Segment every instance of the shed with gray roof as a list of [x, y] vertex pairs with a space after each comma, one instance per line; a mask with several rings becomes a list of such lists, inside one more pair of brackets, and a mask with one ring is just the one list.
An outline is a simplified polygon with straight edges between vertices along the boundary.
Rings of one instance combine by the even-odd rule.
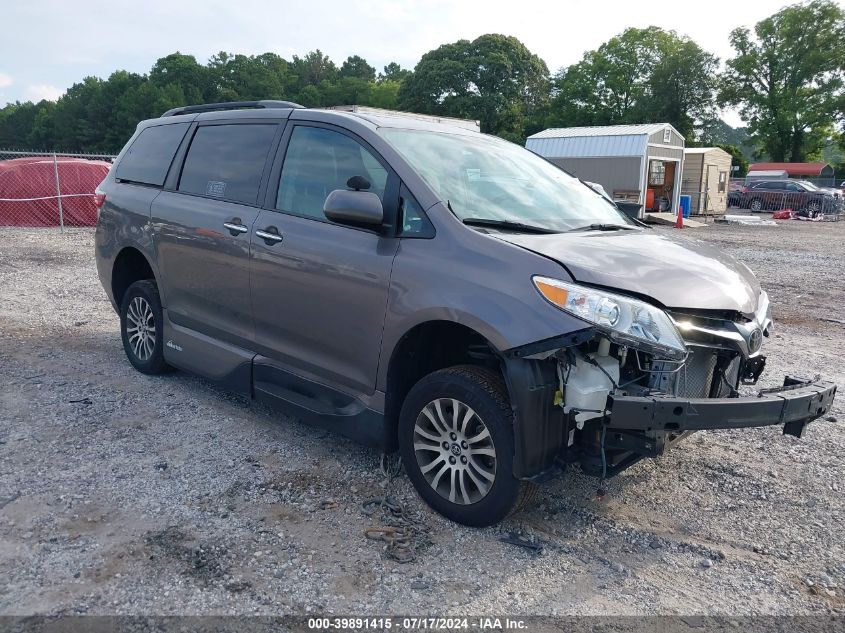
[[600, 184], [615, 200], [640, 203], [646, 206], [646, 210], [677, 210], [684, 156], [684, 137], [669, 123], [645, 124], [547, 129], [528, 137], [526, 147], [583, 180]]

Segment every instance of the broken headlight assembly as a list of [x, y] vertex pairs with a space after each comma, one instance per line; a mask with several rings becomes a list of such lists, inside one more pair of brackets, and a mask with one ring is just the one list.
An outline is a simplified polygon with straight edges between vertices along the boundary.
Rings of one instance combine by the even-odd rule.
[[677, 329], [667, 314], [659, 308], [634, 298], [541, 276], [534, 276], [532, 280], [536, 288], [545, 299], [560, 309], [592, 324], [606, 334], [609, 339], [616, 343], [649, 352], [660, 358], [679, 361], [683, 360], [687, 354], [686, 346]]

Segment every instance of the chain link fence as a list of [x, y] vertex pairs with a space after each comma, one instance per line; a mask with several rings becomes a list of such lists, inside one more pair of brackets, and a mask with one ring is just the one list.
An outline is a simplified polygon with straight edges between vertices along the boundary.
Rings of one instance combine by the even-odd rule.
[[789, 211], [798, 216], [810, 218], [828, 216], [832, 219], [841, 219], [845, 210], [845, 188], [838, 185], [842, 183], [838, 180], [836, 186], [818, 185], [807, 179], [781, 179], [771, 180], [736, 178], [729, 181], [728, 208], [744, 209], [754, 212], [768, 212]]
[[65, 228], [95, 226], [97, 218], [97, 208], [94, 202], [94, 190], [105, 177], [116, 155], [52, 152], [17, 151], [0, 149], [0, 227], [57, 227], [63, 232]]

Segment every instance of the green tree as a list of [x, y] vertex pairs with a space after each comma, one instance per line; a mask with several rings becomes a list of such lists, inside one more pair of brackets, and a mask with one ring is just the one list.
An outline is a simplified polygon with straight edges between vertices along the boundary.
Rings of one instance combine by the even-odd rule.
[[669, 31], [660, 41], [660, 58], [649, 79], [649, 97], [644, 105], [643, 117], [655, 121], [668, 121], [687, 139], [693, 139], [699, 134], [701, 129], [717, 118], [716, 107], [718, 58], [704, 50], [689, 38], [680, 37]]
[[337, 68], [331, 60], [318, 49], [307, 53], [303, 58], [293, 55], [291, 63], [291, 69], [298, 81], [297, 88], [301, 90], [309, 86], [316, 86], [323, 81], [332, 80], [337, 76]]
[[52, 117], [54, 132], [55, 149], [73, 151], [77, 148], [85, 148], [88, 152], [102, 147], [105, 128], [98, 118], [104, 81], [96, 77], [85, 77], [83, 81], [73, 85], [57, 101]]
[[31, 127], [26, 134], [25, 145], [27, 149], [40, 150], [49, 150], [56, 147], [55, 140], [54, 111], [56, 106], [55, 102], [43, 100], [37, 104], [33, 108], [35, 112], [35, 117]]
[[369, 84], [369, 91], [362, 104], [368, 106], [394, 110], [398, 109], [399, 105], [399, 92], [402, 84], [398, 81], [381, 79], [376, 83]]
[[176, 52], [165, 57], [158, 59], [151, 70], [149, 80], [158, 86], [176, 86], [181, 90], [187, 102], [191, 104], [202, 103], [215, 100], [217, 91], [208, 66], [204, 66], [198, 63], [194, 56], [186, 55]]
[[598, 49], [586, 53], [580, 62], [558, 72], [555, 78], [554, 95], [548, 118], [551, 125], [605, 125], [652, 122], [668, 122], [689, 140], [695, 138], [698, 130], [715, 119], [716, 75], [719, 60], [691, 40], [674, 32], [652, 26], [644, 29], [630, 28], [601, 45]]
[[402, 68], [397, 62], [392, 62], [383, 67], [383, 72], [379, 74], [378, 82], [389, 81], [400, 83], [413, 73], [412, 71]]
[[[0, 112], [0, 148], [21, 149], [28, 145], [29, 136], [39, 116], [41, 109], [41, 104], [15, 102], [7, 105]], [[46, 146], [38, 145], [36, 150]]]
[[736, 28], [729, 37], [736, 54], [728, 61], [720, 101], [726, 105], [737, 106], [759, 148], [774, 161], [801, 161], [819, 154], [835, 123], [842, 120], [843, 90], [843, 72], [845, 68], [845, 11], [831, 0], [812, 0], [806, 3], [789, 6], [756, 24], [753, 35], [748, 28]]
[[369, 65], [364, 58], [357, 55], [349, 56], [343, 63], [338, 73], [341, 78], [356, 78], [370, 82], [374, 82], [376, 78], [376, 71], [374, 67]]
[[[121, 100], [123, 96], [136, 90], [147, 81], [145, 76], [121, 70], [113, 73], [107, 80], [100, 84], [100, 88], [94, 96], [87, 110], [87, 117], [94, 124], [100, 123], [101, 137], [95, 146], [90, 147], [99, 151], [108, 152], [120, 148], [133, 133], [139, 119], [128, 116], [121, 106]], [[160, 111], [154, 114], [145, 112], [145, 119], [162, 113]]]
[[234, 55], [224, 52], [220, 52], [211, 58], [208, 65], [211, 76], [216, 86], [216, 99], [224, 101], [275, 99], [283, 99], [289, 91], [290, 78], [288, 70], [288, 62], [273, 52], [255, 56]]
[[481, 131], [495, 133], [513, 140], [522, 141], [525, 119], [543, 105], [548, 96], [548, 70], [545, 63], [515, 38], [496, 34], [482, 35], [474, 41], [462, 40], [442, 46], [425, 54], [415, 68], [413, 74], [405, 79], [400, 89], [400, 106], [403, 110], [481, 120]]

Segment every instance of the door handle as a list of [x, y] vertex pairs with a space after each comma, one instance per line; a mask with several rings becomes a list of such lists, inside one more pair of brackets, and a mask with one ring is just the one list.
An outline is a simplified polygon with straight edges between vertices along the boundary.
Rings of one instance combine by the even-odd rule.
[[271, 226], [264, 230], [256, 230], [255, 233], [256, 235], [264, 240], [267, 245], [272, 245], [279, 242], [283, 241], [283, 236], [279, 234], [278, 230], [275, 226]]
[[233, 236], [244, 233], [248, 231], [248, 227], [242, 224], [242, 220], [238, 217], [235, 217], [230, 222], [226, 222], [222, 225], [231, 232], [229, 233]]

